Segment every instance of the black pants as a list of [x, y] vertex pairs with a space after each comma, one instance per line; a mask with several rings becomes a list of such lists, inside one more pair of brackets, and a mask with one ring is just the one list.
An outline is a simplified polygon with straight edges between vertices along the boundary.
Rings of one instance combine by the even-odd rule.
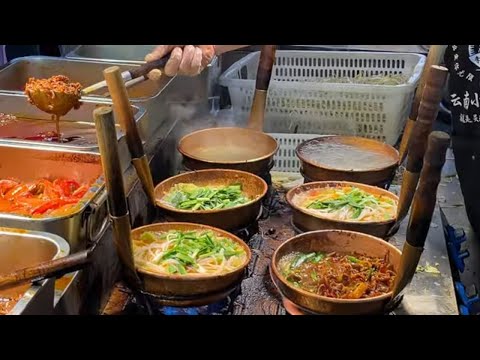
[[468, 218], [478, 239], [480, 232], [480, 137], [452, 136], [452, 141], [456, 167], [460, 182], [461, 188], [463, 195]]

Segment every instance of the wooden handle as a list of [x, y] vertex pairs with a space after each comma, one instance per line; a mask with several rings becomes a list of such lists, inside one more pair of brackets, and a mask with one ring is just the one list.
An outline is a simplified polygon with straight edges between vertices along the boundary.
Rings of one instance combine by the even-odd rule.
[[407, 242], [412, 246], [419, 248], [423, 247], [429, 230], [431, 221], [435, 207], [437, 190], [441, 177], [441, 172], [445, 162], [446, 152], [450, 143], [450, 138], [448, 134], [439, 131], [435, 131], [430, 134], [428, 141], [428, 146], [424, 161], [424, 165], [420, 176], [419, 185], [414, 197], [411, 215], [407, 231]]
[[112, 108], [104, 106], [94, 110], [94, 117], [98, 141], [108, 197], [108, 203], [110, 212], [112, 216], [121, 217], [128, 213], [126, 204], [124, 187], [122, 170], [119, 157], [116, 132], [115, 123], [113, 116]]
[[399, 148], [400, 160], [400, 164], [403, 163], [408, 153], [408, 148], [411, 137], [413, 127], [417, 118], [419, 108], [422, 98], [424, 88], [428, 78], [430, 69], [434, 65], [439, 65], [442, 61], [446, 46], [444, 45], [432, 45], [429, 51], [424, 68], [417, 87], [413, 101], [409, 117], [406, 124]]
[[132, 79], [143, 77], [146, 77], [152, 70], [157, 69], [163, 69], [168, 61], [171, 54], [167, 54], [167, 55], [160, 59], [149, 62], [139, 67], [129, 70], [130, 76], [131, 74]]
[[413, 128], [410, 142], [408, 152], [407, 170], [413, 173], [419, 173], [422, 167], [428, 136], [431, 131], [434, 122], [438, 114], [439, 106], [443, 93], [443, 89], [447, 78], [448, 70], [444, 67], [435, 65], [431, 67], [423, 93], [423, 97], [419, 107], [417, 119]]
[[0, 275], [0, 290], [6, 289], [30, 282], [43, 280], [49, 278], [58, 277], [71, 272], [79, 270], [90, 261], [90, 255], [93, 251], [93, 248], [89, 250], [80, 252], [70, 256], [42, 263], [38, 265], [18, 270], [8, 274]]
[[261, 50], [259, 64], [257, 72], [256, 85], [257, 90], [267, 91], [268, 90], [271, 78], [273, 66], [275, 62], [276, 49], [276, 45], [264, 45]]
[[136, 125], [132, 107], [129, 100], [127, 91], [119, 67], [115, 66], [107, 68], [103, 72], [113, 104], [115, 115], [125, 133], [128, 147], [131, 154], [132, 158], [140, 158], [144, 155], [144, 151], [141, 139]]
[[420, 104], [423, 97], [423, 92], [426, 85], [429, 77], [429, 73], [432, 67], [432, 66], [441, 64], [442, 62], [446, 47], [446, 45], [432, 45], [428, 53], [425, 65], [424, 70], [419, 81], [413, 102], [412, 107], [409, 118], [414, 121], [416, 121]]

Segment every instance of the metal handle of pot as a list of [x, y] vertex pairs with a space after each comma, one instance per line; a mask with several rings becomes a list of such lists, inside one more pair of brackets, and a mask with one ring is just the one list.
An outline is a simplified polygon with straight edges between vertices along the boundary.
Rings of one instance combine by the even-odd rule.
[[128, 284], [135, 288], [141, 287], [141, 282], [136, 272], [132, 251], [131, 234], [131, 230], [123, 180], [116, 136], [115, 124], [111, 107], [103, 107], [94, 110], [94, 117], [105, 180], [108, 202], [109, 213], [112, 220], [112, 231], [117, 253], [123, 265], [126, 279]]
[[276, 54], [276, 45], [264, 45], [261, 51], [257, 73], [256, 82], [256, 90], [266, 91], [268, 90], [271, 78], [273, 66], [274, 66]]
[[433, 123], [438, 113], [444, 84], [445, 84], [448, 72], [446, 68], [438, 66], [432, 66], [428, 75], [423, 93], [423, 97], [418, 112], [418, 116], [413, 128], [411, 140], [409, 144], [408, 159], [402, 182], [397, 214], [397, 225], [405, 218], [409, 211], [418, 182], [420, 172], [422, 168], [429, 135], [432, 129]]
[[428, 74], [432, 65], [439, 65], [441, 62], [446, 49], [446, 45], [432, 45], [429, 50], [422, 74], [419, 82], [417, 88], [412, 105], [411, 111], [405, 127], [403, 136], [401, 140], [400, 148], [399, 152], [400, 156], [400, 164], [402, 164], [406, 157], [408, 152], [408, 147], [414, 125], [418, 115], [418, 112], [423, 93], [429, 74]]
[[54, 277], [60, 277], [68, 273], [82, 269], [85, 266], [91, 261], [91, 256], [96, 248], [92, 246], [89, 250], [85, 250], [65, 257], [49, 261], [29, 267], [17, 270], [0, 276], [0, 290], [6, 289], [30, 282], [37, 282]]
[[393, 298], [397, 297], [410, 282], [415, 274], [416, 268], [420, 259], [428, 233], [436, 204], [436, 197], [438, 186], [440, 182], [442, 169], [445, 163], [446, 152], [450, 143], [450, 138], [448, 134], [439, 131], [435, 131], [430, 134], [428, 141], [428, 146], [424, 161], [425, 163], [421, 173], [418, 190], [415, 194], [405, 242], [403, 249], [399, 268], [393, 291]]
[[259, 64], [257, 72], [256, 86], [250, 114], [247, 126], [251, 129], [258, 131], [263, 131], [264, 122], [268, 91], [271, 78], [272, 71], [276, 56], [276, 45], [264, 45], [261, 50]]
[[117, 66], [107, 68], [103, 71], [112, 100], [114, 111], [125, 134], [128, 148], [132, 158], [132, 162], [136, 170], [137, 174], [152, 205], [155, 205], [154, 187], [149, 162], [144, 150], [142, 141], [135, 120], [132, 107], [130, 103], [127, 91], [125, 85], [122, 81], [120, 70]]
[[[107, 199], [107, 192], [104, 188], [97, 197], [90, 203], [88, 208], [86, 221], [87, 241], [88, 244], [97, 243], [103, 236], [110, 225], [110, 219], [108, 215], [108, 211], [106, 203]], [[100, 227], [95, 227], [96, 221], [93, 220], [98, 216], [102, 216], [102, 212], [104, 214]]]

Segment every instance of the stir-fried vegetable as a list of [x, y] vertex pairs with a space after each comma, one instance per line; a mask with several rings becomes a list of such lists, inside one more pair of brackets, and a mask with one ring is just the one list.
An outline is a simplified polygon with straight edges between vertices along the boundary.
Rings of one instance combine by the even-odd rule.
[[351, 299], [367, 298], [384, 294], [392, 290], [395, 277], [395, 273], [392, 266], [388, 260], [388, 255], [383, 259], [360, 255], [356, 256], [336, 253], [335, 252], [327, 254], [320, 252], [302, 253], [294, 252], [283, 257], [279, 263], [279, 269], [287, 281], [299, 288], [317, 294], [334, 298]]
[[218, 274], [230, 272], [243, 265], [247, 254], [241, 245], [230, 239], [216, 235], [213, 231], [180, 231], [173, 230], [166, 232], [144, 232], [139, 239], [133, 239], [135, 264], [143, 269], [163, 274]]
[[170, 192], [164, 197], [164, 201], [177, 209], [186, 210], [212, 210], [230, 208], [248, 203], [250, 201], [242, 191], [242, 184], [234, 184], [227, 186], [216, 187], [212, 186], [206, 186], [202, 187], [191, 184], [182, 184], [176, 184]]
[[380, 195], [381, 196], [374, 195], [355, 187], [346, 187], [342, 188], [327, 188], [318, 190], [314, 190], [307, 194], [305, 200], [301, 202], [301, 206], [305, 208], [319, 213], [332, 219], [339, 220], [378, 221], [393, 219], [395, 217], [397, 204], [394, 200], [388, 197]]

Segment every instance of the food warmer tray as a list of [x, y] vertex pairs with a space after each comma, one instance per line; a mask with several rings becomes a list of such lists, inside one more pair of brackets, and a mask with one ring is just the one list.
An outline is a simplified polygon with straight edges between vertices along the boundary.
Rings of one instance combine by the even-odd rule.
[[[40, 262], [51, 260], [69, 255], [69, 247], [65, 240], [58, 236], [43, 232], [39, 232], [0, 227], [0, 272], [7, 272], [16, 270], [23, 267], [32, 266]], [[11, 296], [25, 292], [10, 311], [5, 315], [49, 315], [54, 313], [54, 293], [55, 279], [48, 279], [40, 283], [15, 290], [1, 290], [0, 297]]]
[[[61, 58], [39, 56], [16, 58], [0, 70], [0, 92], [22, 94], [26, 83], [30, 77], [41, 78], [48, 78], [52, 76], [61, 74], [69, 77], [71, 81], [79, 82], [85, 87], [104, 80], [103, 70], [112, 66], [117, 66], [123, 71], [140, 66], [140, 64], [124, 64], [113, 62], [76, 60]], [[175, 90], [169, 85], [173, 79], [165, 76], [159, 82], [145, 81], [128, 89], [130, 101], [135, 106], [146, 110], [151, 116], [142, 113], [141, 119], [137, 122], [142, 139], [148, 141], [150, 137], [168, 118], [168, 113], [166, 109], [170, 103], [175, 102], [188, 101], [195, 96], [186, 94], [199, 89], [192, 89], [192, 85], [185, 84], [185, 80], [181, 80], [183, 86], [179, 87], [180, 83], [176, 80]], [[104, 88], [93, 94], [89, 95], [86, 99], [111, 102], [110, 98], [105, 96], [108, 89]], [[83, 109], [72, 111], [70, 115], [79, 120], [93, 122], [91, 111], [88, 117], [81, 117]], [[7, 113], [4, 109], [0, 108], [0, 112]]]
[[107, 211], [106, 198], [100, 155], [93, 153], [80, 153], [67, 150], [61, 151], [32, 146], [24, 149], [17, 144], [0, 144], [0, 179], [12, 177], [25, 181], [31, 181], [39, 178], [60, 177], [72, 178], [79, 182], [93, 181], [92, 185], [86, 195], [77, 205], [73, 207], [70, 213], [62, 217], [33, 218], [5, 213], [0, 213], [0, 226], [52, 233], [64, 238], [69, 244], [72, 253], [85, 249], [90, 242], [94, 242], [102, 236], [109, 224]]
[[[33, 136], [40, 131], [55, 131], [55, 124], [51, 119], [49, 115], [39, 110], [34, 106], [29, 103], [26, 96], [22, 94], [0, 92], [0, 113], [12, 115], [20, 119], [28, 119], [28, 121], [0, 121], [0, 144], [14, 144], [20, 147], [30, 147], [61, 150], [71, 150], [79, 152], [90, 152], [99, 153], [93, 117], [93, 112], [96, 107], [104, 105], [111, 105], [111, 103], [105, 100], [88, 98], [79, 109], [70, 111], [66, 116], [61, 119], [61, 133], [67, 133], [67, 137], [71, 135], [81, 135], [85, 139], [64, 143], [35, 141], [10, 138], [13, 136], [20, 137]], [[122, 166], [129, 166], [131, 159], [125, 137], [118, 124], [118, 135], [119, 149]], [[146, 120], [147, 116], [145, 110], [136, 106], [132, 106], [136, 122], [140, 132], [146, 131]], [[34, 125], [37, 119], [43, 123], [39, 128], [32, 128], [32, 133], [28, 133], [25, 124]]]

